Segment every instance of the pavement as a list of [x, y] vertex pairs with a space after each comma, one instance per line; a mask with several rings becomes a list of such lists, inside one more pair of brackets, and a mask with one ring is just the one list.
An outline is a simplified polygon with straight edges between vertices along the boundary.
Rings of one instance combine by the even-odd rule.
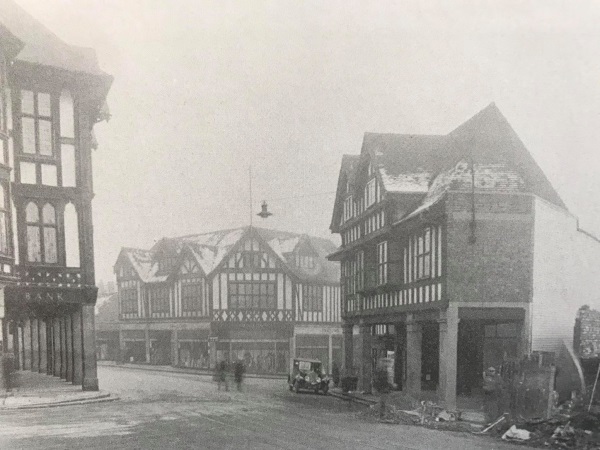
[[0, 411], [5, 410], [39, 408], [84, 404], [117, 400], [118, 397], [105, 391], [83, 391], [81, 387], [49, 375], [28, 371], [16, 371], [13, 379], [14, 387], [8, 392], [1, 392], [0, 397]]

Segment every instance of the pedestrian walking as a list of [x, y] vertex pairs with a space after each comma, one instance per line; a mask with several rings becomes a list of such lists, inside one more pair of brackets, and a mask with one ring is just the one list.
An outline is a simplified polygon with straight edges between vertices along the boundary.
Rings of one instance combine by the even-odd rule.
[[228, 391], [227, 369], [227, 365], [225, 361], [222, 361], [218, 363], [216, 373], [216, 377], [218, 385], [218, 390], [221, 390], [221, 386], [224, 385], [225, 392], [226, 391]]
[[245, 366], [243, 362], [244, 361], [239, 360], [235, 363], [234, 368], [234, 379], [237, 386], [237, 391], [241, 391], [242, 387], [242, 383], [245, 370]]

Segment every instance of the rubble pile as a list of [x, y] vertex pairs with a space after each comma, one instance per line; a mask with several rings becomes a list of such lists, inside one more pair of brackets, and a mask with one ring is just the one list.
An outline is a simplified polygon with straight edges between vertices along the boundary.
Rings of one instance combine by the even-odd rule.
[[497, 436], [501, 436], [503, 440], [521, 442], [525, 443], [530, 446], [535, 446], [551, 448], [596, 449], [600, 448], [600, 413], [596, 412], [579, 411], [570, 415], [558, 414], [549, 419], [541, 420], [516, 421], [503, 420], [493, 431]]

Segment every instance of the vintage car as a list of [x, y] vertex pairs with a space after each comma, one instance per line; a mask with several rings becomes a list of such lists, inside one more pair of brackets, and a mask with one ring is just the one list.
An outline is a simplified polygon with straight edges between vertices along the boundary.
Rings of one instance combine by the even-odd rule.
[[328, 393], [330, 378], [322, 372], [322, 365], [321, 361], [317, 360], [298, 358], [293, 359], [291, 374], [288, 377], [288, 381], [289, 389], [294, 391], [297, 393], [301, 390], [310, 390], [316, 393], [321, 392], [325, 395]]

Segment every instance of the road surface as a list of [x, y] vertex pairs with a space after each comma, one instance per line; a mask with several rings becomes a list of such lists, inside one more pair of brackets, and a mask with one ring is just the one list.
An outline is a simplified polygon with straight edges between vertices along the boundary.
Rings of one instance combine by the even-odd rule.
[[487, 449], [524, 449], [484, 437], [463, 433], [443, 432], [412, 426], [371, 423], [359, 417], [362, 406], [349, 404], [334, 398], [310, 393], [298, 394], [287, 391], [285, 380], [246, 379], [243, 391], [218, 391], [211, 377], [100, 366], [99, 373], [100, 387], [118, 395], [120, 400], [113, 402], [30, 410], [0, 411], [0, 449], [235, 449], [428, 449]]

